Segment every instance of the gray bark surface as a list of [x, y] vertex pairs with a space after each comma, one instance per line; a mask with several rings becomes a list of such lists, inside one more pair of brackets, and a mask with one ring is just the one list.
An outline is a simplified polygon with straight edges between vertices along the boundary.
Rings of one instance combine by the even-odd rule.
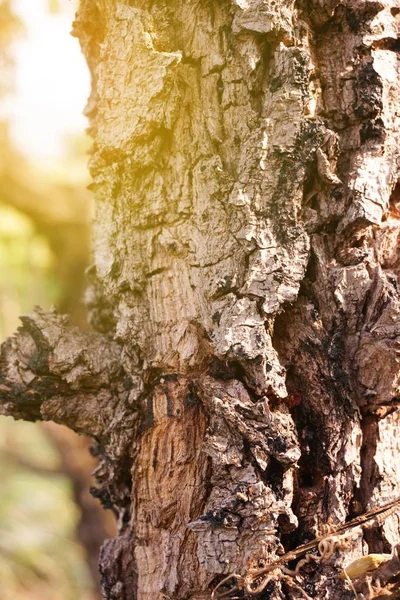
[[[51, 419], [94, 437], [99, 444], [98, 497], [119, 516], [119, 535], [104, 545], [100, 567], [106, 599], [112, 600], [205, 600], [222, 578], [232, 572], [241, 575], [316, 536], [329, 519], [334, 525], [399, 496], [398, 436], [400, 302], [398, 241], [400, 230], [398, 67], [400, 2], [393, 0], [286, 0], [152, 1], [82, 0], [74, 27], [91, 69], [93, 85], [87, 108], [94, 144], [90, 162], [96, 205], [93, 242], [95, 255], [86, 299], [97, 335], [69, 328], [63, 317], [38, 311], [24, 319], [20, 332], [2, 347], [0, 395], [4, 413], [27, 419]], [[341, 566], [367, 553], [391, 552], [400, 540], [396, 514], [298, 577], [302, 589], [312, 598], [353, 598], [354, 594], [338, 576]], [[297, 598], [301, 593], [277, 575], [258, 597]]]

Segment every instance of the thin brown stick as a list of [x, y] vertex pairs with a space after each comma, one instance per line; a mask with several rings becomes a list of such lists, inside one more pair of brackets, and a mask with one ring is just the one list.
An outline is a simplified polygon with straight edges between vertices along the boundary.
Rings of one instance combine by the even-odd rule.
[[216, 598], [220, 599], [226, 597], [227, 593], [230, 593], [235, 590], [234, 588], [226, 593], [221, 594], [223, 595], [215, 596], [215, 595], [218, 589], [222, 587], [224, 585], [231, 579], [236, 579], [237, 581], [242, 579], [240, 575], [234, 573], [229, 575], [219, 582], [217, 585], [214, 589], [211, 595], [211, 600], [215, 600]]
[[[400, 497], [379, 507], [376, 507], [348, 522], [334, 527], [330, 525], [324, 529], [325, 534], [306, 543], [287, 553], [274, 562], [265, 567], [258, 569], [250, 569], [244, 577], [234, 573], [224, 578], [212, 592], [212, 600], [226, 598], [231, 593], [239, 589], [235, 583], [235, 587], [218, 596], [215, 595], [218, 589], [231, 579], [239, 580], [246, 593], [252, 595], [260, 594], [265, 588], [269, 581], [275, 576], [293, 584], [291, 577], [298, 575], [301, 568], [311, 560], [328, 560], [336, 550], [345, 547], [356, 533], [361, 533], [364, 527], [368, 528], [382, 524], [384, 520], [400, 508]], [[305, 554], [305, 558], [299, 561], [293, 572], [283, 565], [297, 558]], [[316, 547], [320, 556], [314, 556], [308, 553]], [[357, 599], [359, 598], [350, 579], [350, 586]], [[266, 576], [256, 587], [252, 587], [257, 580]], [[304, 596], [309, 600], [308, 594], [299, 588]], [[344, 571], [346, 580], [349, 580], [348, 574]], [[272, 571], [277, 571], [276, 576]]]

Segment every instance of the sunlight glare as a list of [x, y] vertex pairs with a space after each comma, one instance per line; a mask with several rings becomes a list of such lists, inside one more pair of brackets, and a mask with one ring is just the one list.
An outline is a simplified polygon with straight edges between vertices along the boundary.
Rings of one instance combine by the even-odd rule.
[[9, 112], [11, 135], [19, 150], [33, 159], [60, 159], [65, 151], [64, 142], [67, 135], [82, 134], [87, 126], [86, 120], [82, 113], [90, 89], [90, 78], [84, 57], [81, 53], [78, 41], [70, 36], [71, 27], [77, 3], [67, 0], [59, 0], [59, 13], [49, 13], [49, 0], [14, 0], [14, 10], [23, 21], [26, 32], [15, 44], [16, 78], [15, 94], [9, 104]]

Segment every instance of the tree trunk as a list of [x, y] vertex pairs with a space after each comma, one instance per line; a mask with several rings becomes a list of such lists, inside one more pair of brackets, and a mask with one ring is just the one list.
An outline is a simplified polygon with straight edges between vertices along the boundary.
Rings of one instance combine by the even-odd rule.
[[[332, 527], [397, 497], [400, 478], [396, 429], [399, 421], [400, 261], [397, 252], [400, 218], [400, 187], [397, 183], [399, 114], [395, 104], [399, 89], [398, 40], [400, 4], [397, 0], [217, 0], [124, 0], [82, 0], [74, 27], [92, 71], [93, 86], [87, 109], [94, 143], [90, 165], [97, 208], [94, 230], [94, 261], [87, 301], [97, 333], [83, 333], [68, 327], [63, 317], [38, 311], [24, 318], [19, 334], [3, 346], [1, 392], [4, 413], [27, 419], [52, 419], [96, 438], [100, 457], [97, 495], [119, 518], [118, 536], [104, 544], [100, 567], [107, 600], [204, 600], [229, 573], [237, 576], [215, 591], [215, 597], [316, 598], [354, 598], [339, 569], [364, 553], [389, 553], [400, 541], [396, 514], [346, 540], [335, 537], [331, 558], [325, 542], [296, 576], [277, 568], [270, 577], [250, 578], [252, 571], [316, 536], [329, 521]], [[366, 576], [353, 585], [367, 585]]]

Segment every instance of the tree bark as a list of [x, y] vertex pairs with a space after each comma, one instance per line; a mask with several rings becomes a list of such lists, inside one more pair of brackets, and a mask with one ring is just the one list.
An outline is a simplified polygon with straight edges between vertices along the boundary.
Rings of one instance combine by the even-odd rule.
[[[70, 330], [61, 316], [38, 312], [24, 319], [20, 332], [2, 348], [2, 410], [19, 418], [55, 420], [94, 437], [99, 444], [98, 497], [119, 516], [119, 535], [104, 545], [100, 565], [105, 596], [108, 600], [206, 599], [227, 574], [242, 575], [315, 536], [328, 521], [337, 525], [397, 496], [400, 473], [396, 462], [399, 390], [399, 259], [397, 254], [400, 206], [397, 96], [399, 91], [398, 40], [400, 4], [393, 0], [302, 0], [136, 1], [82, 0], [74, 26], [92, 73], [92, 92], [87, 108], [94, 143], [90, 164], [95, 195], [94, 258], [87, 301], [98, 335]], [[339, 569], [364, 553], [389, 553], [400, 541], [396, 515], [390, 515], [379, 528], [371, 529], [327, 560], [306, 568], [295, 578], [273, 576], [260, 597], [354, 598]], [[245, 589], [226, 597], [256, 597]]]

